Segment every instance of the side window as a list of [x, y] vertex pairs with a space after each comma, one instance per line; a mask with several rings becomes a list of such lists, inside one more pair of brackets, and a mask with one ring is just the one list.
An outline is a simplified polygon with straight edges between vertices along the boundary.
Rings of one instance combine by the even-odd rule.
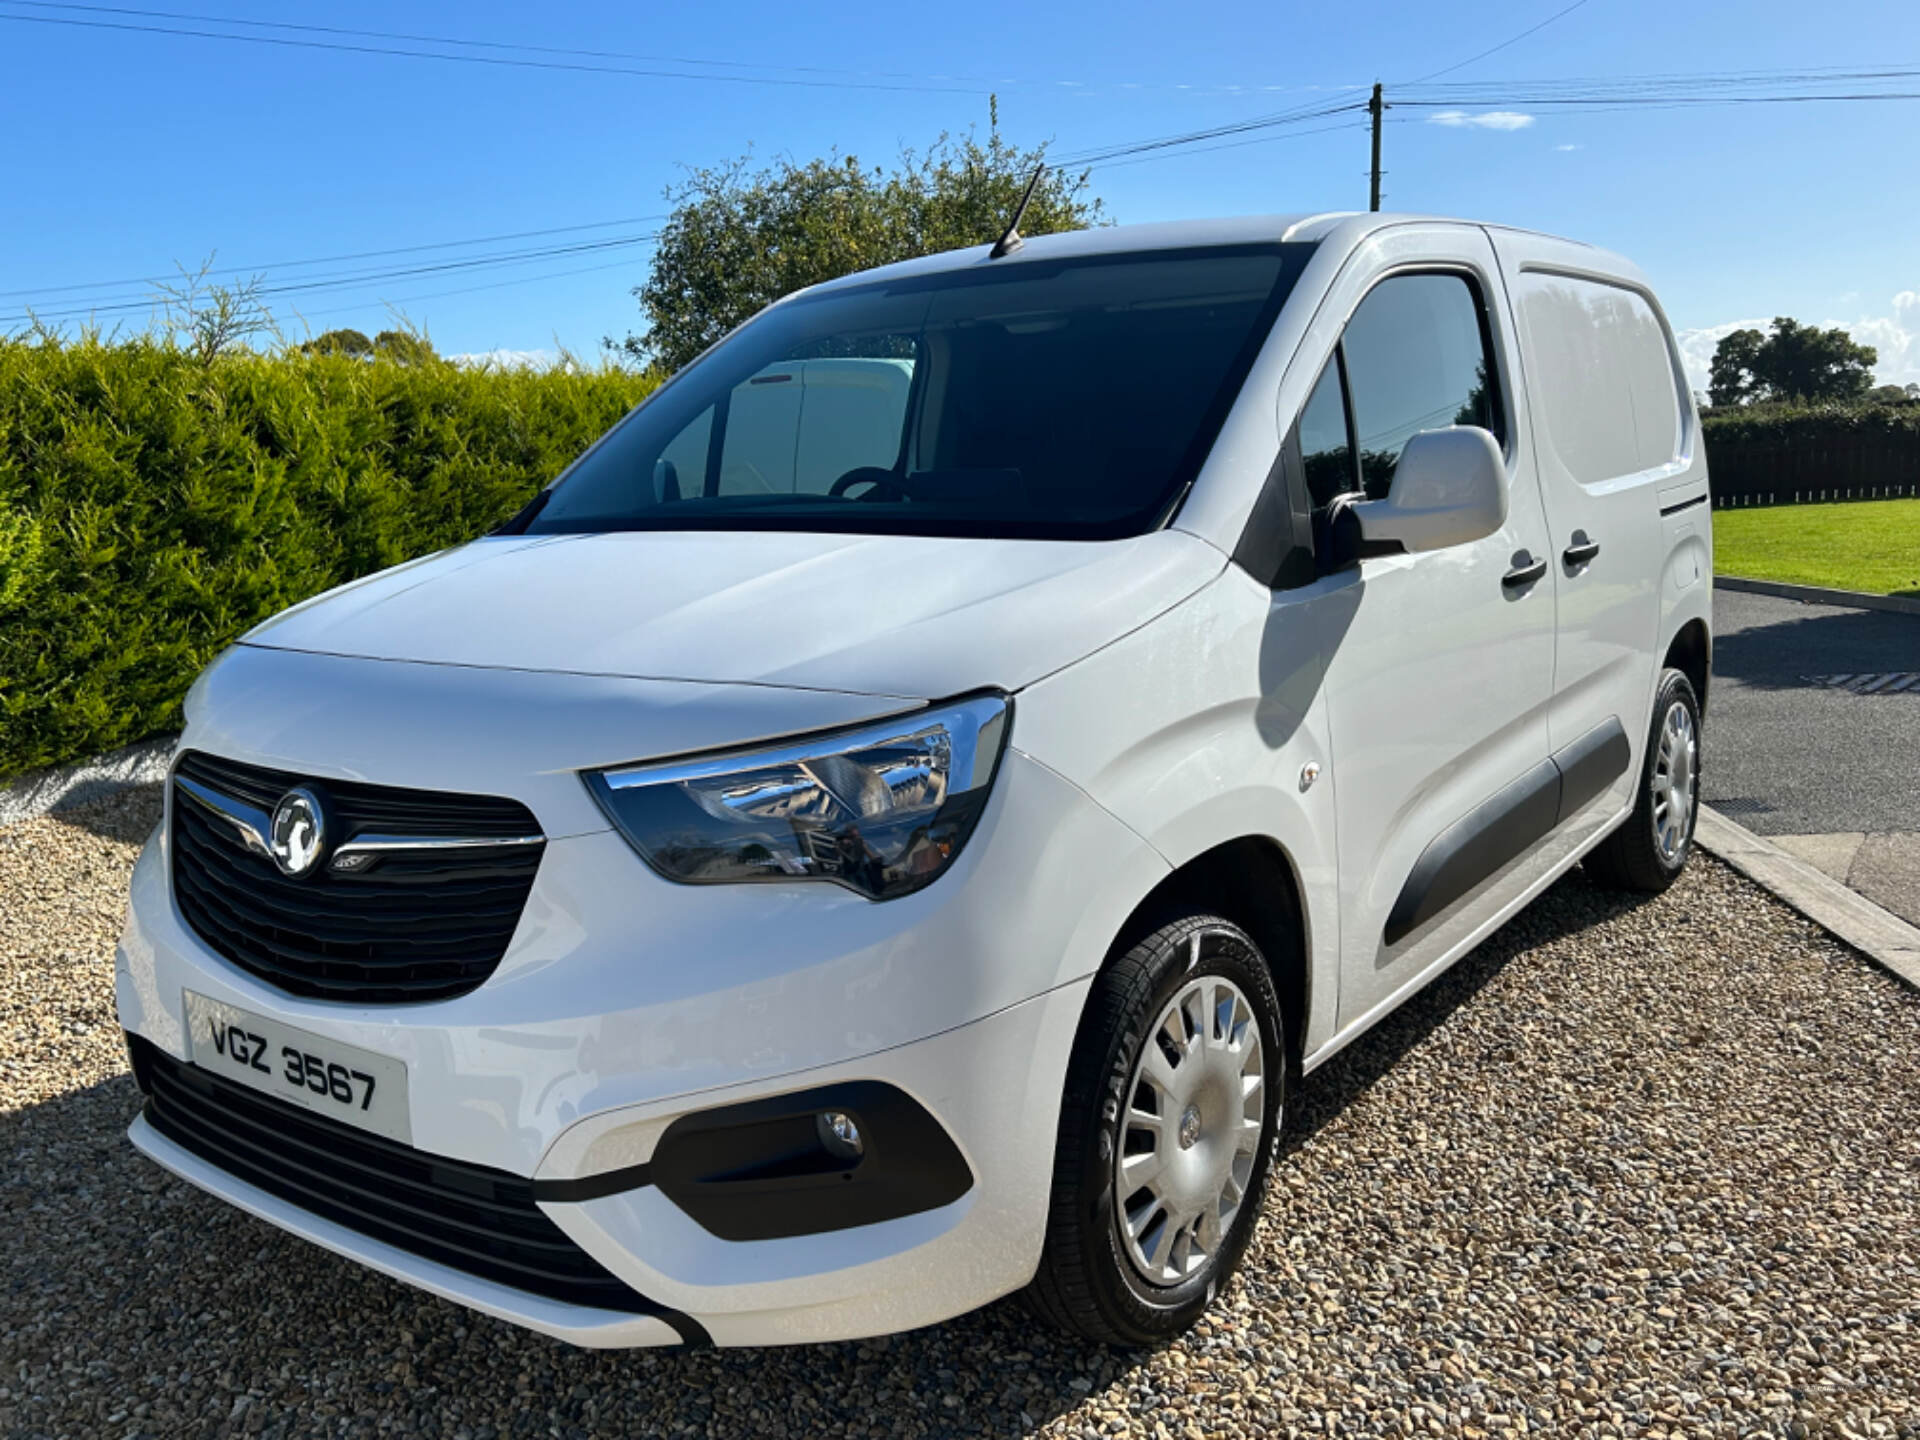
[[1322, 515], [1333, 498], [1358, 488], [1349, 434], [1344, 391], [1341, 383], [1339, 355], [1331, 357], [1301, 414], [1298, 431], [1303, 472], [1315, 517]]
[[770, 366], [733, 390], [725, 425], [717, 494], [826, 494], [839, 478], [859, 468], [892, 469], [901, 451], [915, 362], [908, 357], [835, 357], [787, 361]]
[[1468, 278], [1457, 274], [1413, 274], [1388, 278], [1368, 294], [1350, 321], [1342, 342], [1354, 416], [1363, 486], [1370, 498], [1384, 498], [1406, 441], [1423, 430], [1459, 425], [1480, 425], [1504, 441], [1503, 416], [1487, 345], [1479, 296]]
[[839, 478], [859, 468], [891, 469], [900, 455], [914, 370], [912, 359], [852, 358], [807, 361], [796, 457], [794, 491], [824, 495]]
[[788, 363], [771, 366], [732, 389], [728, 405], [717, 491], [721, 495], [792, 493], [794, 486], [795, 455], [802, 401], [802, 383], [799, 365]]
[[655, 463], [652, 484], [652, 502], [659, 504], [699, 495], [703, 492], [715, 409], [709, 405], [667, 445]]

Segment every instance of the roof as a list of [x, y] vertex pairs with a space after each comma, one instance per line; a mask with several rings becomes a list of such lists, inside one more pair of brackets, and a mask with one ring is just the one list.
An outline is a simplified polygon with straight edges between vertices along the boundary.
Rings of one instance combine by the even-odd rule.
[[[989, 259], [990, 244], [943, 252], [854, 273], [812, 288], [807, 293], [895, 278], [990, 265], [997, 268], [1070, 257], [1208, 246], [1294, 241], [1319, 242], [1338, 234], [1348, 248], [1375, 231], [1413, 222], [1482, 226], [1484, 222], [1455, 217], [1385, 212], [1374, 213], [1346, 211], [1234, 217], [1099, 227], [1027, 238], [1019, 249], [997, 260]], [[1504, 226], [1486, 226], [1519, 234], [1535, 233]]]
[[[989, 264], [997, 268], [1077, 256], [1209, 246], [1320, 239], [1337, 222], [1359, 218], [1347, 212], [1254, 216], [1099, 227], [1026, 238], [1019, 249], [998, 260], [989, 260], [991, 243], [934, 254], [854, 273], [812, 288], [814, 291]], [[1372, 216], [1376, 220], [1405, 217]]]

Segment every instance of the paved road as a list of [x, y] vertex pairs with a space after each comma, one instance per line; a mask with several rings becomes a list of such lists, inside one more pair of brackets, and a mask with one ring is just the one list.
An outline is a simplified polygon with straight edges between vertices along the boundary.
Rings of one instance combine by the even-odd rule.
[[1714, 596], [1716, 643], [1703, 775], [1703, 799], [1754, 832], [1780, 838], [1790, 848], [1891, 910], [1920, 924], [1920, 683], [1898, 693], [1862, 694], [1819, 682], [1821, 677], [1920, 673], [1920, 617], [1815, 604], [1718, 589]]

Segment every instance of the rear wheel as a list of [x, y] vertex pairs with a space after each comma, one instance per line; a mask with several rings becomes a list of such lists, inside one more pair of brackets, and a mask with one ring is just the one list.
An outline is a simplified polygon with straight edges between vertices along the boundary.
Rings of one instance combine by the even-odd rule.
[[1587, 857], [1586, 866], [1598, 881], [1615, 887], [1653, 893], [1665, 890], [1683, 870], [1690, 853], [1699, 800], [1700, 712], [1692, 686], [1682, 671], [1665, 670], [1658, 688], [1634, 813]]
[[1285, 1076], [1282, 1014], [1266, 961], [1245, 931], [1218, 917], [1194, 914], [1165, 925], [1136, 944], [1095, 979], [1070, 1063], [1056, 1152], [1054, 1186], [1045, 1250], [1028, 1299], [1045, 1319], [1091, 1339], [1119, 1345], [1150, 1345], [1180, 1333], [1201, 1313], [1241, 1258], [1256, 1220], [1283, 1108]]

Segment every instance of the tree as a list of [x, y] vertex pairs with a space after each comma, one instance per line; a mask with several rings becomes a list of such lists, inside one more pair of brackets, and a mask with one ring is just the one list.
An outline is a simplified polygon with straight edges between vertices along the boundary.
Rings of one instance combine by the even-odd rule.
[[[904, 150], [892, 171], [840, 155], [798, 163], [787, 158], [755, 171], [746, 158], [695, 172], [666, 195], [671, 206], [646, 282], [633, 290], [648, 328], [607, 345], [670, 373], [759, 310], [793, 291], [865, 268], [998, 239], [1045, 150], [1015, 148], [998, 131], [996, 105], [985, 142], [942, 134], [924, 154]], [[1088, 176], [1049, 169], [1042, 177], [1019, 227], [1028, 236], [1085, 228], [1105, 219], [1103, 203], [1088, 196]]]
[[1711, 361], [1709, 395], [1714, 406], [1743, 405], [1756, 398], [1760, 385], [1761, 353], [1767, 339], [1759, 330], [1747, 328], [1733, 331], [1719, 340]]
[[257, 275], [234, 285], [209, 284], [213, 256], [194, 272], [178, 264], [179, 282], [155, 284], [155, 295], [174, 340], [206, 366], [257, 334], [273, 330], [273, 318], [261, 298], [263, 277]]
[[328, 331], [300, 345], [299, 349], [304, 353], [320, 355], [343, 355], [355, 358], [370, 358], [374, 352], [374, 343], [363, 332], [349, 328], [341, 328]]
[[437, 360], [437, 354], [429, 339], [421, 333], [403, 328], [380, 331], [374, 338], [371, 345], [372, 352], [377, 358], [386, 359], [405, 364], [420, 364]]
[[1789, 317], [1776, 317], [1768, 335], [1753, 329], [1735, 330], [1720, 340], [1711, 363], [1710, 395], [1714, 405], [1736, 405], [1765, 400], [1851, 400], [1863, 397], [1872, 385], [1872, 370], [1878, 358], [1875, 348], [1856, 344], [1844, 329], [1804, 326]]

